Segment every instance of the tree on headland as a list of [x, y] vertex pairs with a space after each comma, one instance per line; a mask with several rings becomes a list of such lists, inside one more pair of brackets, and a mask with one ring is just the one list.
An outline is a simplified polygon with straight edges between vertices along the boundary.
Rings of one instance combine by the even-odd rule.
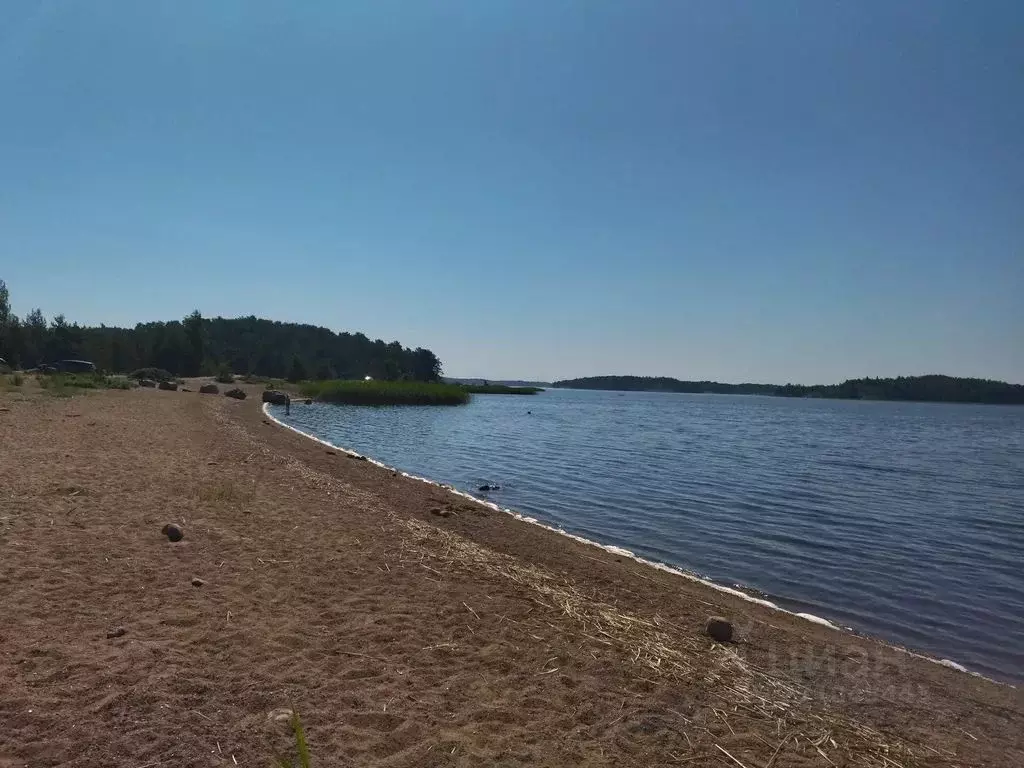
[[314, 378], [318, 380], [329, 380], [337, 378], [334, 369], [328, 361], [320, 360], [316, 365], [314, 369]]
[[183, 375], [194, 376], [201, 374], [206, 354], [206, 330], [202, 316], [198, 310], [194, 310], [183, 321], [183, 327], [188, 346], [188, 355], [183, 364]]
[[11, 309], [9, 295], [9, 291], [4, 280], [0, 280], [0, 330], [5, 329], [9, 324], [11, 316]]
[[306, 367], [303, 362], [300, 356], [294, 355], [292, 361], [287, 379], [291, 382], [298, 382], [303, 381], [309, 378]]
[[69, 324], [63, 314], [58, 314], [51, 321], [46, 348], [46, 355], [49, 360], [55, 361], [80, 357], [81, 329], [76, 325]]
[[423, 381], [435, 381], [440, 380], [442, 372], [442, 366], [441, 362], [433, 352], [428, 349], [418, 347], [412, 354], [412, 378]]
[[16, 347], [12, 340], [12, 316], [9, 298], [9, 291], [4, 281], [0, 279], [0, 358], [4, 359], [11, 365], [15, 365], [17, 361], [15, 359]]
[[36, 366], [42, 362], [45, 354], [48, 340], [48, 328], [46, 319], [42, 312], [39, 308], [35, 308], [26, 315], [23, 325], [23, 348], [21, 358], [21, 366]]

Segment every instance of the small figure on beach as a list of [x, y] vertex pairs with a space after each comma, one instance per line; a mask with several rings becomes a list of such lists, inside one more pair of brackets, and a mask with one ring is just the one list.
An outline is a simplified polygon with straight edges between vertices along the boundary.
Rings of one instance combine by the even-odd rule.
[[291, 399], [289, 394], [285, 392], [277, 390], [265, 390], [262, 395], [262, 402], [266, 403], [270, 403], [274, 405], [284, 405], [286, 408], [286, 415], [290, 415], [290, 407]]

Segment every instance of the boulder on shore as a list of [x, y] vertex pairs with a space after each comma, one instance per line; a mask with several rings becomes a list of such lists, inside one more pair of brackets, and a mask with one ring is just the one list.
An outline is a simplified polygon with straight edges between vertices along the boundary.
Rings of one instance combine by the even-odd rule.
[[234, 388], [225, 392], [225, 396], [240, 400], [244, 400], [247, 396], [245, 392], [238, 388]]
[[731, 623], [723, 617], [713, 616], [707, 620], [705, 627], [706, 634], [718, 642], [723, 643], [727, 643], [731, 641], [733, 636], [733, 627]]
[[183, 536], [183, 531], [178, 525], [171, 523], [164, 525], [161, 531], [171, 542], [178, 542], [182, 540]]
[[150, 388], [154, 388], [157, 386], [157, 382], [153, 380], [149, 379], [139, 379], [138, 383], [140, 387]]
[[179, 385], [175, 382], [167, 381], [160, 381], [158, 384], [158, 388], [161, 390], [173, 391], [177, 391]]
[[205, 394], [219, 394], [219, 388], [216, 384], [212, 383], [208, 383], [200, 386], [199, 392]]
[[290, 397], [287, 393], [276, 390], [265, 390], [262, 394], [262, 402], [277, 405], [290, 405]]

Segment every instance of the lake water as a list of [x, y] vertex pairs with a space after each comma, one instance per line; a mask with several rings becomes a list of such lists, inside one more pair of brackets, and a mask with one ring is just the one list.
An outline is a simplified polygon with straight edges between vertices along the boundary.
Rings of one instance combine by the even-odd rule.
[[[724, 584], [754, 587], [785, 608], [815, 615], [963, 665], [995, 679], [1024, 682], [1024, 407], [787, 399], [766, 397], [550, 390], [536, 396], [475, 396], [470, 406], [366, 408], [320, 404], [295, 406], [289, 418], [277, 407], [274, 415], [302, 430], [407, 471], [444, 482], [593, 540], [625, 547], [646, 558], [678, 566]], [[484, 494], [476, 491], [482, 484], [499, 484], [501, 490]]]

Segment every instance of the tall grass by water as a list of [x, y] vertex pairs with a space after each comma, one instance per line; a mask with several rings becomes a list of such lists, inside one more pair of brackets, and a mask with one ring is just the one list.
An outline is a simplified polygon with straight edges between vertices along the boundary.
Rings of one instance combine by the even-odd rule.
[[466, 389], [457, 385], [440, 383], [403, 381], [399, 382], [344, 380], [304, 381], [299, 388], [303, 395], [327, 402], [356, 405], [462, 405], [469, 402], [470, 396]]

